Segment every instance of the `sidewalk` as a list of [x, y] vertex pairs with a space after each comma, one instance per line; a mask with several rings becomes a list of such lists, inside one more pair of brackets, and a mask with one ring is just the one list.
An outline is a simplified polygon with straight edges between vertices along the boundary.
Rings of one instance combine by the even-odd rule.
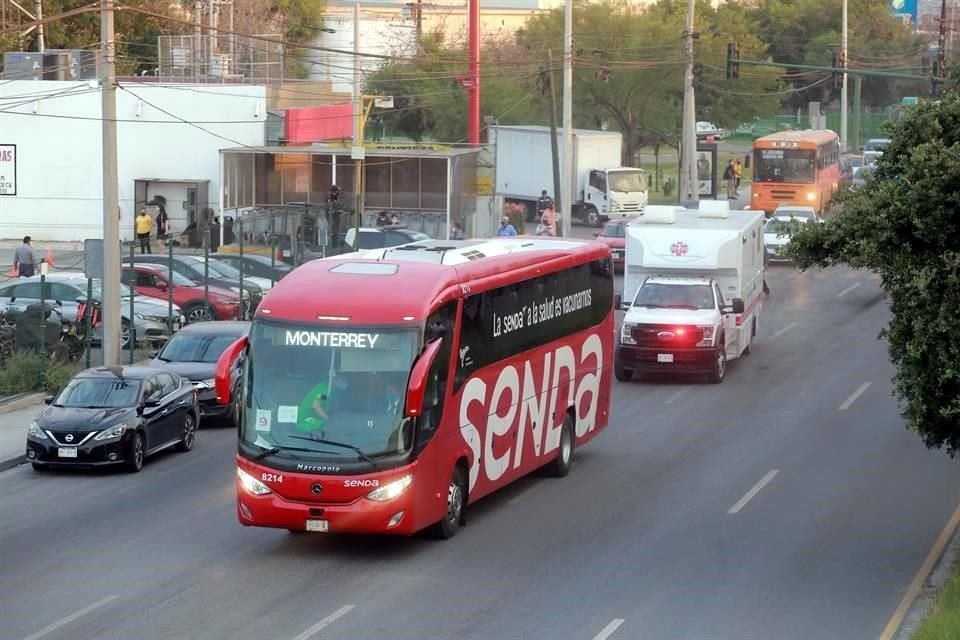
[[30, 422], [36, 418], [44, 407], [42, 400], [44, 394], [29, 394], [6, 405], [0, 405], [0, 471], [8, 469], [19, 464], [25, 460], [26, 435]]

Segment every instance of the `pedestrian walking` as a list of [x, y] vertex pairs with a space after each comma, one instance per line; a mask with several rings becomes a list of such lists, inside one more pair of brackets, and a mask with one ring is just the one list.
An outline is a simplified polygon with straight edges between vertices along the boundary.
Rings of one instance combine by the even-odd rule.
[[542, 190], [541, 195], [537, 203], [537, 219], [539, 220], [547, 209], [554, 209], [554, 201], [548, 194], [547, 190]]
[[165, 242], [167, 239], [169, 232], [169, 217], [163, 205], [159, 204], [156, 218], [157, 238], [161, 248], [165, 248]]
[[450, 230], [449, 236], [449, 240], [464, 240], [464, 233], [462, 229], [458, 223], [453, 222]]
[[536, 235], [556, 236], [556, 220], [554, 208], [551, 206], [543, 211], [540, 217], [540, 222], [537, 227]]
[[724, 171], [723, 178], [726, 184], [727, 195], [728, 199], [736, 199], [736, 190], [735, 181], [736, 179], [735, 174], [734, 161], [731, 159], [726, 167]]
[[498, 236], [506, 237], [507, 236], [517, 236], [518, 234], [516, 228], [511, 224], [508, 216], [503, 216], [501, 220], [501, 224], [499, 229], [497, 233]]
[[391, 224], [389, 216], [386, 211], [380, 211], [376, 219], [376, 226], [379, 227], [389, 226]]
[[734, 163], [735, 190], [735, 195], [739, 196], [739, 189], [741, 184], [742, 172], [742, 166], [741, 162], [739, 158], [737, 158]]
[[328, 203], [338, 203], [339, 199], [340, 191], [337, 185], [333, 184], [330, 188], [328, 193], [327, 200]]
[[140, 254], [152, 254], [152, 250], [150, 244], [150, 237], [153, 226], [153, 220], [147, 213], [145, 209], [141, 209], [138, 214], [135, 221], [135, 227], [137, 238], [140, 244]]
[[32, 277], [35, 272], [35, 258], [30, 236], [25, 236], [21, 245], [17, 247], [14, 253], [14, 259], [13, 264], [14, 274], [23, 278]]

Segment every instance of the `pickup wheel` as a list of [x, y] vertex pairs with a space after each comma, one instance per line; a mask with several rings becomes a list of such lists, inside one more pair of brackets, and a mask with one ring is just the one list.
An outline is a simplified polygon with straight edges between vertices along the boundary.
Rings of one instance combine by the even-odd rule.
[[614, 370], [615, 378], [621, 382], [627, 382], [633, 379], [633, 371], [627, 369], [621, 365], [615, 363]]
[[720, 337], [720, 347], [714, 352], [712, 369], [708, 377], [709, 383], [716, 384], [722, 383], [725, 377], [727, 365], [727, 361], [726, 352], [724, 344], [724, 336]]

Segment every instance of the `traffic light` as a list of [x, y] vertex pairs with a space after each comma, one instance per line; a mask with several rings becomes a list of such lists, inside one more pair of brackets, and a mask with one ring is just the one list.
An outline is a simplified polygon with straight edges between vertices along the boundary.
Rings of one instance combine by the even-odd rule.
[[838, 89], [842, 87], [842, 74], [840, 70], [840, 65], [841, 61], [838, 53], [834, 52], [832, 55], [832, 69], [833, 67], [832, 78], [833, 88]]
[[740, 67], [741, 51], [741, 47], [738, 42], [735, 47], [735, 59], [733, 65], [733, 70], [734, 78], [740, 78]]
[[734, 79], [736, 71], [734, 59], [736, 54], [736, 47], [734, 43], [728, 43], [727, 50], [726, 79]]

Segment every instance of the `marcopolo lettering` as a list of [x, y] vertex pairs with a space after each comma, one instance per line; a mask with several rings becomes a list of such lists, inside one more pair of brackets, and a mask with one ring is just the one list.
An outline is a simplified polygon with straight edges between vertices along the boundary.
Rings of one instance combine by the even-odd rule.
[[347, 348], [374, 349], [379, 338], [380, 334], [317, 331], [301, 330], [302, 331], [287, 330], [285, 336], [285, 346], [294, 346], [331, 347]]
[[312, 472], [316, 473], [331, 472], [337, 473], [342, 469], [338, 466], [332, 465], [315, 465], [298, 463], [296, 467], [296, 471], [301, 472]]

